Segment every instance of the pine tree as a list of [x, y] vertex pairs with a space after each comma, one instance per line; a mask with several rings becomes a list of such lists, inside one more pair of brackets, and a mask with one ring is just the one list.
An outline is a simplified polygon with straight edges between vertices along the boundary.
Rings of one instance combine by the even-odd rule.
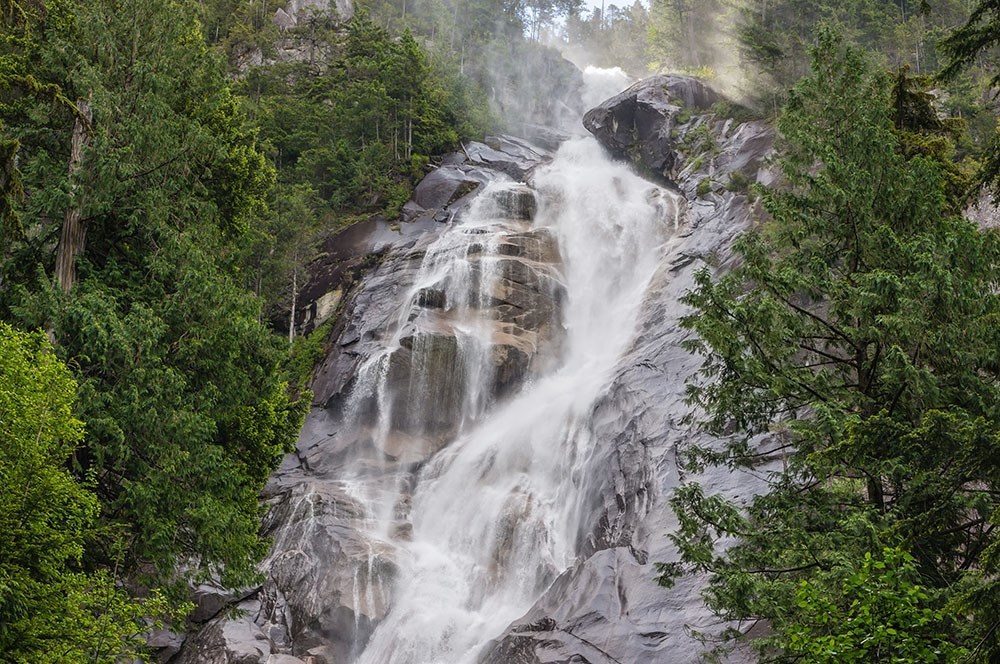
[[[685, 301], [695, 309], [684, 325], [697, 334], [688, 347], [705, 356], [703, 379], [690, 387], [691, 401], [705, 411], [704, 427], [729, 442], [721, 449], [690, 449], [687, 456], [694, 470], [706, 463], [762, 469], [770, 489], [741, 508], [719, 496], [707, 496], [696, 482], [682, 487], [672, 500], [682, 526], [674, 539], [690, 566], [712, 572], [708, 603], [727, 620], [768, 620], [779, 635], [810, 618], [793, 598], [801, 581], [834, 598], [851, 563], [888, 546], [911, 551], [934, 610], [948, 608], [933, 638], [952, 638], [967, 649], [996, 647], [996, 520], [1000, 515], [1000, 391], [997, 387], [1000, 309], [997, 236], [955, 216], [938, 159], [907, 152], [895, 125], [890, 80], [870, 67], [860, 52], [826, 31], [813, 51], [813, 74], [795, 87], [779, 125], [784, 144], [781, 163], [788, 188], [759, 191], [769, 220], [737, 242], [737, 267], [717, 280], [705, 269]], [[738, 537], [740, 542], [724, 553], [714, 548], [718, 534]], [[790, 660], [804, 653], [785, 652]]]

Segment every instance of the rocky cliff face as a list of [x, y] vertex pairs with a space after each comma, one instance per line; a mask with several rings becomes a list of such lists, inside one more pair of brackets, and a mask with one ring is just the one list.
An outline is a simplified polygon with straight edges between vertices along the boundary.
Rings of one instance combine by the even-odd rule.
[[[274, 538], [273, 550], [262, 566], [266, 579], [262, 586], [237, 592], [206, 586], [199, 589], [196, 619], [205, 622], [172, 661], [183, 663], [331, 664], [352, 661], [388, 610], [397, 568], [395, 538], [406, 540], [410, 485], [425, 461], [461, 431], [467, 417], [512, 392], [559, 353], [561, 289], [558, 245], [550, 233], [532, 226], [536, 205], [533, 191], [510, 176], [525, 179], [532, 169], [549, 158], [547, 152], [511, 137], [495, 137], [449, 157], [417, 187], [402, 222], [393, 224], [377, 219], [350, 228], [331, 240], [305, 291], [299, 328], [313, 328], [347, 299], [334, 333], [333, 349], [319, 368], [313, 384], [316, 407], [304, 426], [296, 453], [288, 458], [267, 486], [265, 532]], [[394, 493], [393, 533], [372, 537], [372, 494]], [[467, 217], [474, 202], [479, 223], [447, 235]], [[475, 326], [475, 341], [464, 329]]]
[[[331, 300], [344, 298], [330, 353], [315, 377], [315, 404], [296, 450], [268, 485], [266, 531], [275, 538], [262, 586], [237, 593], [202, 589], [203, 625], [173, 661], [182, 663], [345, 664], [355, 661], [398, 600], [393, 594], [407, 568], [403, 548], [413, 535], [414, 487], [462, 432], [547, 371], [564, 353], [565, 250], [551, 232], [532, 223], [538, 207], [532, 169], [549, 158], [543, 149], [505, 137], [472, 146], [450, 158], [419, 186], [398, 227], [377, 220], [334, 239], [326, 262], [317, 266], [301, 326], [310, 327], [329, 314]], [[535, 605], [478, 653], [479, 664], [696, 662], [702, 648], [689, 631], [714, 629], [700, 598], [702, 580], [687, 578], [668, 591], [657, 586], [654, 563], [676, 559], [666, 536], [675, 525], [666, 500], [681, 478], [675, 459], [676, 449], [701, 435], [685, 424], [684, 382], [696, 373], [699, 361], [682, 350], [680, 298], [701, 266], [725, 267], [732, 240], [749, 225], [754, 206], [745, 190], [747, 182], [771, 180], [766, 161], [774, 134], [760, 122], [740, 123], [710, 112], [719, 95], [691, 78], [654, 76], [587, 113], [586, 125], [606, 148], [674, 189], [684, 201], [679, 207], [668, 191], [650, 188], [641, 204], [662, 211], [667, 231], [660, 262], [641, 300], [637, 324], [607, 382], [582, 416], [578, 435], [594, 443], [566, 474], [587, 497], [578, 508], [573, 564], [544, 573]], [[505, 546], [504, 523], [526, 520], [533, 504], [527, 499], [500, 525], [493, 565], [512, 573], [518, 560]], [[703, 481], [736, 496], [753, 492], [745, 480], [717, 472]]]

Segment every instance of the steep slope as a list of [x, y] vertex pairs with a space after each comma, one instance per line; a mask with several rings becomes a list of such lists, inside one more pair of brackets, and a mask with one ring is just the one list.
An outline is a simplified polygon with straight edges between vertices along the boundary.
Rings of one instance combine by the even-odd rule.
[[[209, 623], [184, 646], [179, 662], [386, 663], [694, 662], [701, 647], [687, 629], [712, 628], [693, 579], [668, 591], [656, 586], [654, 562], [671, 560], [669, 493], [678, 480], [675, 448], [697, 435], [683, 422], [685, 381], [694, 375], [698, 361], [681, 349], [679, 298], [701, 265], [725, 266], [729, 245], [751, 219], [752, 204], [738, 185], [771, 177], [762, 162], [771, 147], [772, 130], [760, 123], [739, 123], [708, 112], [719, 96], [689, 78], [648, 79], [587, 115], [612, 118], [613, 152], [635, 156], [660, 184], [651, 184], [605, 156], [593, 139], [570, 141], [554, 155], [513, 138], [467, 147], [423, 183], [399, 226], [382, 222], [349, 232], [318, 270], [303, 326], [311, 326], [341, 306], [332, 352], [315, 378], [316, 402], [298, 446], [269, 484], [267, 529], [276, 539], [262, 586], [234, 595], [205, 589], [202, 616]], [[717, 488], [739, 494], [754, 490], [724, 475], [708, 478]], [[607, 145], [608, 137], [591, 121], [591, 130]], [[239, 612], [219, 612], [227, 599]]]

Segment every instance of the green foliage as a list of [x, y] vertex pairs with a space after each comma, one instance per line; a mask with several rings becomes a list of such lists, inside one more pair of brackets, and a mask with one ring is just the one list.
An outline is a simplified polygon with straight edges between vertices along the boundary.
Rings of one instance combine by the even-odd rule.
[[912, 557], [900, 549], [886, 547], [878, 558], [867, 552], [859, 568], [852, 564], [845, 571], [839, 589], [818, 588], [815, 583], [804, 579], [796, 590], [796, 605], [800, 611], [798, 621], [784, 627], [776, 645], [786, 652], [801, 656], [804, 661], [817, 664], [835, 664], [861, 662], [904, 662], [908, 663], [957, 662], [968, 653], [949, 644], [943, 635], [934, 632], [944, 619], [942, 611], [929, 608], [929, 594], [915, 582], [917, 571]]
[[[822, 614], [821, 600], [840, 606], [839, 591], [855, 592], [842, 573], [856, 561], [898, 544], [913, 553], [915, 570], [926, 593], [913, 611], [932, 610], [937, 638], [968, 649], [995, 650], [996, 589], [996, 534], [987, 524], [997, 515], [1000, 471], [1000, 393], [997, 389], [1000, 243], [996, 235], [953, 215], [958, 206], [948, 187], [948, 149], [930, 153], [914, 150], [906, 126], [945, 142], [948, 132], [927, 127], [916, 95], [906, 99], [916, 105], [902, 112], [888, 77], [877, 72], [856, 49], [825, 31], [813, 53], [813, 74], [796, 85], [779, 123], [786, 189], [757, 189], [771, 220], [736, 243], [739, 265], [719, 279], [704, 270], [685, 300], [696, 312], [683, 324], [698, 334], [686, 346], [704, 356], [703, 380], [689, 386], [690, 400], [704, 411], [704, 427], [727, 442], [720, 448], [691, 448], [685, 454], [693, 470], [712, 463], [764, 471], [769, 490], [742, 508], [691, 483], [671, 500], [681, 524], [674, 538], [688, 568], [712, 572], [707, 601], [723, 618], [736, 621], [766, 619], [778, 629], [806, 624], [804, 635], [815, 634], [792, 600], [805, 581], [812, 612]], [[921, 623], [898, 637], [928, 645]], [[724, 535], [740, 541], [723, 553], [715, 543]], [[815, 645], [797, 641], [794, 647], [804, 652]]]
[[290, 348], [288, 357], [284, 363], [283, 368], [290, 384], [300, 391], [304, 391], [312, 378], [314, 370], [328, 351], [328, 345], [333, 327], [336, 322], [336, 315], [319, 326], [307, 335], [297, 337]]
[[720, 60], [720, 50], [726, 47], [719, 40], [725, 18], [725, 4], [719, 0], [653, 0], [651, 4], [649, 27], [649, 47], [654, 69], [706, 73]]
[[607, 4], [602, 15], [601, 8], [593, 8], [589, 14], [572, 13], [566, 17], [566, 29], [569, 53], [580, 55], [575, 60], [590, 62], [601, 67], [620, 67], [638, 77], [646, 74], [651, 66], [647, 55], [651, 18], [649, 9], [641, 2], [634, 2], [630, 5]]
[[[1000, 3], [995, 0], [978, 0], [964, 25], [949, 35], [941, 44], [942, 50], [949, 59], [947, 65], [942, 71], [942, 78], [953, 78], [961, 71], [969, 67], [985, 54], [1000, 45], [1000, 36], [997, 32], [997, 27], [1000, 23]], [[1000, 74], [994, 74], [990, 82], [992, 86], [1000, 85]]]
[[779, 85], [789, 85], [807, 72], [808, 50], [814, 42], [813, 34], [822, 23], [835, 27], [852, 41], [876, 54], [883, 63], [893, 68], [909, 65], [918, 73], [933, 72], [940, 67], [934, 45], [958, 20], [963, 20], [966, 11], [963, 3], [956, 0], [928, 3], [918, 0], [889, 1], [885, 0], [851, 0], [847, 2], [831, 2], [827, 0], [777, 1], [750, 0], [741, 5], [741, 19], [737, 25], [736, 33], [743, 57], [763, 67]]
[[263, 66], [250, 71], [244, 84], [246, 92], [253, 98], [261, 121], [263, 137], [271, 146], [283, 183], [311, 187], [318, 196], [312, 216], [318, 218], [331, 214], [381, 211], [394, 217], [408, 198], [415, 176], [412, 159], [441, 153], [456, 146], [459, 140], [485, 131], [481, 108], [468, 115], [464, 111], [471, 95], [468, 86], [454, 76], [438, 76], [447, 67], [433, 65], [413, 35], [407, 30], [397, 39], [373, 21], [364, 10], [357, 11], [343, 33], [325, 33], [324, 62]]
[[76, 385], [67, 368], [57, 358], [43, 333], [21, 333], [0, 321], [0, 469], [0, 527], [5, 535], [0, 545], [0, 651], [10, 663], [96, 662], [109, 664], [140, 656], [146, 616], [165, 617], [170, 614], [162, 597], [156, 594], [141, 603], [129, 598], [110, 575], [103, 572], [86, 573], [81, 566], [86, 546], [91, 541], [99, 512], [97, 496], [79, 483], [67, 469], [84, 436], [83, 424], [72, 414]]
[[[998, 29], [1000, 25], [1000, 4], [995, 0], [980, 0], [975, 6], [967, 22], [942, 41], [942, 49], [948, 58], [948, 64], [941, 73], [941, 78], [946, 81], [954, 81], [960, 78], [960, 73], [973, 68], [975, 64], [981, 67], [984, 56], [993, 53], [1000, 44]], [[993, 203], [1000, 201], [1000, 191], [996, 188], [1000, 180], [1000, 129], [994, 124], [987, 135], [987, 143], [982, 168], [978, 175], [978, 183], [982, 186], [994, 188]], [[1000, 74], [991, 71], [989, 85], [994, 88], [1000, 84]], [[988, 119], [995, 120], [992, 112]]]
[[727, 190], [734, 192], [746, 192], [751, 183], [750, 178], [742, 171], [734, 171], [730, 173], [726, 186]]
[[[100, 536], [85, 551], [88, 566], [110, 568], [123, 550], [122, 573], [133, 576], [141, 569], [151, 585], [182, 580], [179, 570], [199, 578], [213, 574], [232, 584], [250, 581], [267, 544], [259, 538], [258, 491], [281, 455], [293, 445], [307, 404], [290, 401], [279, 375], [283, 344], [261, 325], [261, 303], [243, 287], [243, 262], [252, 251], [253, 230], [266, 219], [274, 176], [239, 100], [230, 92], [221, 61], [208, 52], [188, 0], [100, 0], [72, 5], [72, 28], [53, 26], [38, 45], [38, 75], [56, 83], [71, 98], [86, 97], [94, 114], [82, 162], [70, 178], [65, 162], [75, 118], [64, 107], [33, 98], [5, 110], [0, 117], [22, 147], [20, 174], [26, 195], [19, 208], [26, 227], [3, 268], [0, 310], [6, 318], [53, 331], [59, 355], [76, 368], [80, 390], [77, 412], [89, 427], [75, 460], [78, 474], [91, 478], [102, 503]], [[51, 287], [54, 229], [71, 204], [82, 208], [87, 240], [77, 261], [79, 283], [68, 294]]]

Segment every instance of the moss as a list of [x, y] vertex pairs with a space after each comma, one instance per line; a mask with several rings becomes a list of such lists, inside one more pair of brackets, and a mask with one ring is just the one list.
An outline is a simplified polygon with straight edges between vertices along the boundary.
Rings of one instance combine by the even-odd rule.
[[725, 100], [714, 103], [711, 108], [711, 112], [720, 117], [725, 118], [731, 118], [737, 122], [741, 123], [761, 119], [760, 114], [755, 112], [749, 108], [731, 101]]
[[739, 170], [731, 172], [726, 186], [727, 190], [734, 192], [746, 192], [748, 189], [751, 182], [749, 177], [742, 171]]
[[710, 128], [709, 123], [705, 122], [697, 125], [689, 131], [684, 137], [682, 144], [687, 151], [692, 154], [699, 154], [716, 155], [721, 151]]
[[316, 367], [326, 354], [328, 350], [328, 341], [335, 323], [340, 313], [341, 304], [336, 313], [307, 335], [296, 337], [290, 347], [288, 356], [282, 368], [289, 387], [297, 394], [304, 392], [312, 377]]
[[480, 184], [470, 181], [465, 181], [460, 184], [451, 197], [448, 202], [449, 204], [463, 197], [477, 188]]
[[712, 179], [707, 177], [701, 180], [700, 180], [696, 188], [696, 193], [699, 197], [703, 197], [707, 195], [711, 191], [712, 187]]

